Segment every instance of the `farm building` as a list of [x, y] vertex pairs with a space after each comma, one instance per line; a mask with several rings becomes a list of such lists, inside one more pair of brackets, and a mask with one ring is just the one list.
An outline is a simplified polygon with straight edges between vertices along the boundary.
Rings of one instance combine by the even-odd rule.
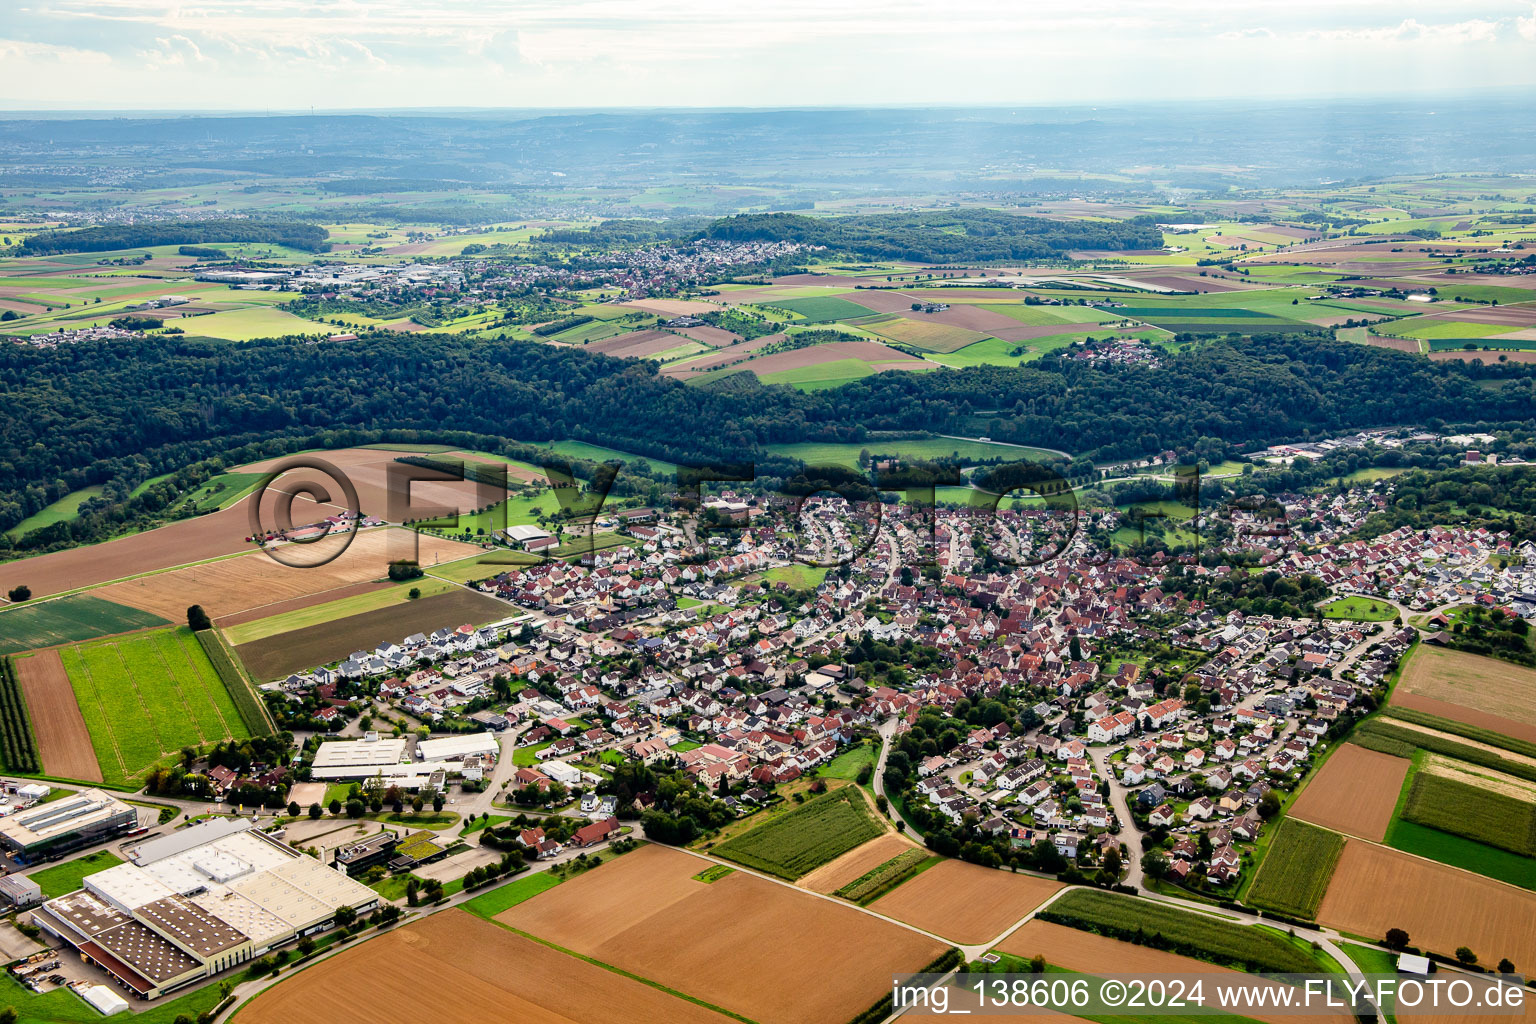
[[362, 779], [378, 774], [380, 770], [400, 764], [406, 750], [407, 742], [404, 738], [379, 738], [370, 734], [370, 738], [358, 740], [322, 742], [317, 751], [312, 766], [312, 777], [316, 779]]
[[132, 852], [130, 861], [84, 877], [82, 889], [46, 902], [33, 913], [38, 926], [75, 948], [84, 960], [102, 968], [121, 986], [139, 998], [152, 999], [200, 981], [282, 945], [331, 926], [339, 907], [365, 911], [378, 903], [376, 892], [237, 819], [213, 819], [141, 845]]
[[493, 733], [482, 732], [461, 734], [438, 739], [421, 740], [417, 745], [417, 757], [424, 762], [460, 761], [469, 756], [480, 755], [499, 756], [500, 750], [499, 742]]
[[521, 544], [526, 548], [532, 543], [553, 540], [553, 535], [535, 526], [529, 525], [515, 525], [506, 528], [504, 532], [509, 540], [515, 544]]
[[30, 863], [51, 859], [104, 840], [137, 826], [137, 810], [99, 790], [87, 789], [75, 795], [29, 809], [0, 819], [0, 846], [19, 862]]

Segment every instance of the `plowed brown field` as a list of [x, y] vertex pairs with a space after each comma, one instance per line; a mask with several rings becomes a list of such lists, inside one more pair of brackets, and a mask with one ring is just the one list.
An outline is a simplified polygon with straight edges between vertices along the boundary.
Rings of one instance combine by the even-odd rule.
[[1334, 753], [1293, 804], [1291, 812], [1293, 816], [1338, 832], [1380, 842], [1384, 837], [1410, 764], [1408, 760], [1346, 743]]
[[986, 868], [958, 860], [949, 860], [934, 866], [869, 905], [870, 909], [959, 943], [974, 944], [992, 940], [1063, 887], [1058, 881]]
[[[151, 611], [173, 621], [183, 618], [189, 605], [201, 604], [210, 616], [216, 618], [264, 605], [273, 605], [385, 577], [391, 559], [418, 558], [424, 568], [479, 552], [479, 546], [417, 534], [399, 527], [360, 531], [343, 554], [326, 564], [310, 568], [289, 567], [260, 550], [238, 557], [189, 566], [114, 584], [95, 592], [99, 597]], [[310, 558], [321, 549], [330, 550], [343, 539], [331, 537], [290, 553], [293, 558]]]
[[15, 659], [14, 665], [27, 705], [42, 761], [44, 773], [51, 776], [100, 782], [103, 778], [91, 744], [88, 730], [57, 648]]
[[840, 1024], [871, 1005], [890, 989], [892, 972], [918, 971], [945, 950], [942, 943], [837, 903], [738, 870], [708, 885], [691, 878], [709, 863], [679, 851], [648, 845], [564, 883], [499, 915], [500, 922], [765, 1024]]
[[481, 1024], [491, 1021], [516, 1021], [520, 1024], [652, 1024], [663, 1021], [685, 1024], [728, 1024], [730, 1018], [636, 981], [572, 957], [457, 910], [444, 912], [369, 940], [300, 973], [259, 995], [238, 1012], [241, 1024], [380, 1024], [388, 1021]]
[[1392, 927], [1404, 929], [1417, 947], [1448, 955], [1464, 944], [1478, 954], [1482, 962], [1493, 963], [1506, 956], [1517, 965], [1536, 963], [1536, 894], [1446, 865], [1432, 862], [1395, 850], [1352, 839], [1347, 842], [1318, 913], [1318, 922], [1359, 935], [1380, 938]]
[[[1494, 659], [1422, 644], [1410, 658], [1393, 693], [1391, 703], [1422, 710], [1493, 730], [1520, 739], [1536, 742], [1536, 670]], [[1421, 698], [1442, 705], [1440, 710], [1414, 702], [1408, 698]]]

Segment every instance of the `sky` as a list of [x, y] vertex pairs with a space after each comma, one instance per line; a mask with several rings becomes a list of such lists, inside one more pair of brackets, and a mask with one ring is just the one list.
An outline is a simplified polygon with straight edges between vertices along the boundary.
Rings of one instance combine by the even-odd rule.
[[716, 107], [1091, 103], [1148, 100], [1368, 96], [1536, 86], [1536, 4], [1529, 0], [1240, 0], [459, 0], [0, 0], [0, 109], [320, 110], [393, 108]]

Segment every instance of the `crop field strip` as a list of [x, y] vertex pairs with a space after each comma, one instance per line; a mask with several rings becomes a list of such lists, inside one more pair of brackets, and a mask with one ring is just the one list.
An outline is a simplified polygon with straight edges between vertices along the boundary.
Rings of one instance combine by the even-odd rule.
[[199, 643], [236, 706], [241, 720], [252, 736], [271, 735], [277, 731], [269, 713], [251, 681], [216, 629], [200, 630], [195, 634]]
[[1382, 839], [1390, 822], [1404, 778], [1410, 767], [1407, 759], [1347, 742], [1332, 754], [1321, 770], [1307, 784], [1292, 806], [1291, 816], [1332, 830], [1376, 841]]
[[0, 758], [9, 771], [25, 774], [34, 774], [41, 771], [41, 760], [25, 701], [12, 658], [0, 656]]
[[833, 895], [864, 905], [882, 896], [916, 874], [924, 864], [937, 863], [938, 859], [923, 849], [914, 848], [901, 853], [835, 891]]
[[59, 653], [84, 714], [105, 782], [128, 784], [157, 762], [186, 746], [249, 735], [228, 691], [189, 629], [180, 628], [117, 640], [101, 641], [64, 649]]
[[1072, 890], [1040, 913], [1039, 919], [1127, 941], [1145, 943], [1151, 936], [1160, 936], [1167, 951], [1253, 972], [1296, 973], [1315, 973], [1322, 967], [1319, 961], [1281, 933], [1187, 911], [1143, 899], [1094, 890]]
[[1405, 820], [1528, 857], [1536, 856], [1536, 785], [1526, 789], [1524, 798], [1512, 794], [1507, 783], [1498, 791], [1470, 781], [1473, 773], [1436, 774], [1431, 765], [1420, 769], [1413, 778], [1402, 813]]
[[1345, 843], [1343, 836], [1297, 819], [1288, 817], [1283, 819], [1248, 893], [1247, 900], [1251, 905], [1297, 917], [1314, 918]]
[[812, 798], [799, 807], [724, 842], [711, 851], [716, 855], [791, 881], [828, 862], [868, 840], [879, 836], [882, 831], [857, 786], [847, 786]]
[[88, 595], [75, 596], [0, 609], [0, 654], [13, 653], [166, 624], [166, 620], [158, 615]]

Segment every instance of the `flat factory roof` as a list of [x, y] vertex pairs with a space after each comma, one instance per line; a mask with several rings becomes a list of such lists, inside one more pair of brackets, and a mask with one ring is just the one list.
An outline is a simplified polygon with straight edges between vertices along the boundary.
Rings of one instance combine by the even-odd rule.
[[375, 740], [331, 741], [321, 743], [317, 751], [313, 763], [314, 768], [326, 768], [379, 766], [398, 763], [404, 754], [408, 741], [400, 737]]

